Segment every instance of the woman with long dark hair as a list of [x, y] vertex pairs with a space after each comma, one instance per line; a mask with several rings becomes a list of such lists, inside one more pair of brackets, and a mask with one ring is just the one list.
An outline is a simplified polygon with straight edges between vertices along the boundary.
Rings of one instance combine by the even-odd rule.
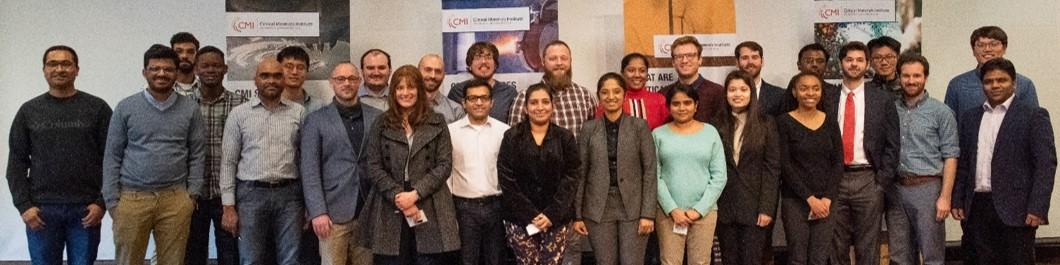
[[733, 71], [727, 75], [724, 84], [726, 91], [726, 100], [721, 111], [713, 118], [712, 123], [718, 130], [725, 147], [728, 170], [728, 177], [725, 188], [718, 202], [718, 229], [722, 258], [725, 264], [760, 264], [771, 232], [769, 225], [773, 223], [777, 207], [779, 178], [781, 168], [778, 139], [773, 119], [760, 110], [752, 76], [740, 71]]
[[460, 249], [458, 229], [452, 197], [446, 184], [451, 168], [451, 144], [447, 126], [442, 115], [433, 112], [427, 104], [425, 85], [418, 69], [406, 64], [395, 71], [390, 83], [388, 103], [391, 107], [374, 123], [372, 132], [368, 136], [367, 157], [364, 162], [372, 189], [360, 220], [364, 220], [363, 239], [373, 251], [375, 264], [437, 264], [446, 263], [447, 253]]
[[513, 250], [518, 264], [534, 265], [543, 264], [560, 264], [571, 232], [571, 222], [575, 214], [573, 202], [577, 181], [577, 173], [580, 163], [577, 145], [573, 133], [551, 122], [553, 111], [552, 95], [548, 87], [542, 84], [534, 84], [526, 90], [524, 103], [526, 119], [505, 132], [498, 155], [498, 175], [502, 193], [502, 201], [506, 211], [503, 218], [509, 245]]
[[794, 110], [777, 116], [776, 123], [781, 148], [782, 174], [782, 197], [781, 202], [790, 263], [795, 264], [827, 264], [829, 257], [832, 253], [833, 230], [830, 215], [832, 200], [837, 194], [838, 185], [843, 173], [842, 141], [837, 121], [819, 109], [824, 82], [819, 76], [809, 73], [800, 73], [792, 78], [790, 91], [797, 104]]

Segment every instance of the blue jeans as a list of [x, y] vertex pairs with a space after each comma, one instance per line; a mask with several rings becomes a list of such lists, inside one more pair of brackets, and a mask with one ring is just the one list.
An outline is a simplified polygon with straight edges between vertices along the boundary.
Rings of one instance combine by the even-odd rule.
[[[282, 187], [257, 187], [250, 183], [240, 181], [236, 191], [239, 228], [239, 246], [241, 265], [273, 264], [286, 265], [299, 263], [302, 228], [305, 223], [305, 212], [301, 185], [297, 181]], [[275, 256], [275, 261], [267, 259]]]
[[39, 216], [46, 224], [41, 230], [33, 231], [27, 228], [28, 243], [32, 264], [37, 265], [61, 265], [63, 261], [64, 246], [67, 252], [69, 265], [86, 265], [93, 264], [96, 259], [98, 246], [100, 242], [100, 226], [86, 228], [82, 226], [81, 220], [88, 212], [85, 204], [42, 204], [37, 206], [39, 210]]
[[503, 207], [499, 196], [485, 198], [469, 199], [454, 197], [462, 246], [461, 250], [462, 264], [467, 265], [477, 265], [481, 264], [494, 265], [503, 264], [506, 245], [505, 233], [502, 216]]

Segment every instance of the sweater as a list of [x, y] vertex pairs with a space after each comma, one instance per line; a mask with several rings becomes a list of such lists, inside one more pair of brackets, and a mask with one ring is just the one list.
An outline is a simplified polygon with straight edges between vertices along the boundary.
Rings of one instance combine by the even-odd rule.
[[652, 134], [656, 145], [658, 161], [658, 196], [661, 208], [667, 214], [676, 209], [694, 209], [704, 216], [714, 207], [725, 186], [727, 178], [727, 167], [723, 144], [717, 130], [709, 124], [704, 124], [702, 129], [692, 134], [677, 134], [667, 124], [654, 130]]

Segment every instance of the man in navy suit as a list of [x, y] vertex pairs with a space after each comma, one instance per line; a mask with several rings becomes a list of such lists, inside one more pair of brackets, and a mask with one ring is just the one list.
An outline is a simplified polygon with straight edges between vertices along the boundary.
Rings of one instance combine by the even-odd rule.
[[738, 61], [738, 68], [742, 71], [749, 74], [754, 77], [755, 96], [757, 97], [761, 107], [762, 112], [771, 116], [775, 116], [785, 111], [782, 108], [785, 93], [782, 89], [766, 82], [762, 79], [761, 74], [764, 58], [764, 54], [762, 46], [753, 41], [746, 41], [737, 45], [735, 49], [735, 55]]
[[1045, 109], [1017, 100], [1013, 100], [1018, 78], [1012, 63], [1004, 58], [995, 58], [984, 63], [979, 70], [986, 102], [981, 107], [965, 110], [959, 119], [960, 145], [961, 152], [955, 187], [952, 213], [955, 219], [962, 221], [962, 227], [967, 238], [965, 264], [1034, 264], [1034, 240], [1037, 227], [1048, 223], [1047, 219], [1057, 162], [1052, 128], [1048, 113]]
[[368, 249], [356, 246], [356, 236], [360, 228], [356, 218], [367, 194], [367, 184], [362, 181], [364, 173], [358, 162], [364, 148], [370, 127], [382, 111], [358, 101], [358, 92], [361, 81], [361, 77], [353, 63], [340, 63], [333, 70], [329, 82], [335, 92], [335, 99], [332, 104], [310, 114], [305, 118], [301, 139], [301, 162], [300, 166], [307, 213], [315, 233], [319, 239], [320, 255], [323, 264], [371, 264], [372, 255]]

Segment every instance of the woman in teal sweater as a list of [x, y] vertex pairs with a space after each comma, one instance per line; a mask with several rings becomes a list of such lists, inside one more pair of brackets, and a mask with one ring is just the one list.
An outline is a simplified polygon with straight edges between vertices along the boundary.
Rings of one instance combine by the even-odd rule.
[[672, 121], [654, 130], [653, 135], [657, 151], [658, 163], [658, 197], [661, 208], [656, 219], [656, 228], [659, 240], [662, 264], [681, 265], [686, 252], [689, 259], [688, 264], [709, 264], [717, 218], [716, 203], [726, 184], [726, 163], [722, 142], [717, 130], [710, 125], [693, 119], [699, 101], [698, 94], [691, 88], [679, 86], [670, 90], [666, 97]]

